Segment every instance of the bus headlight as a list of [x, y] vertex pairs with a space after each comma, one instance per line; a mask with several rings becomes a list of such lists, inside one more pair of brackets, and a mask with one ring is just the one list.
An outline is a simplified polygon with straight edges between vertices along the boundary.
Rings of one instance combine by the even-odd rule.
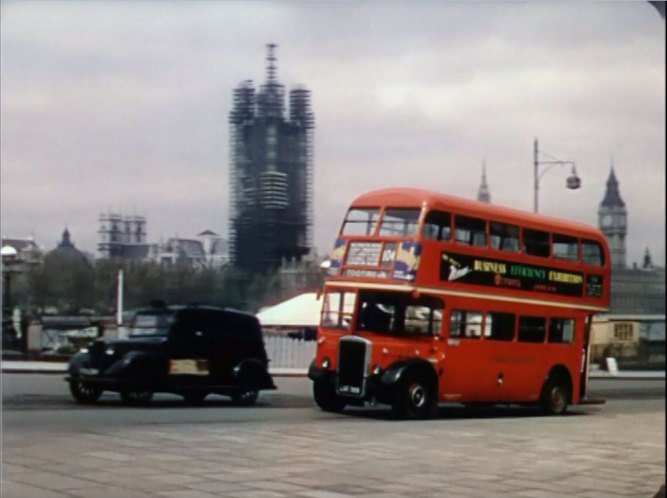
[[326, 357], [322, 360], [322, 361], [321, 365], [323, 369], [328, 369], [330, 365], [330, 359]]
[[372, 372], [374, 375], [378, 375], [380, 374], [382, 369], [381, 369], [380, 365], [375, 365], [375, 366], [372, 371]]

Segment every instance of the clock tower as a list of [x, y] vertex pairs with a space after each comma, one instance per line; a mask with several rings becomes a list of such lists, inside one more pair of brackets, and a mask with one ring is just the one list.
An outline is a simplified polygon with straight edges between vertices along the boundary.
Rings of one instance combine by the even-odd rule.
[[604, 198], [600, 204], [598, 212], [599, 228], [604, 234], [608, 242], [610, 248], [612, 268], [626, 268], [626, 246], [625, 242], [627, 231], [627, 213], [624, 202], [620, 195], [618, 182], [615, 175], [613, 164], [611, 170], [606, 186], [606, 190]]

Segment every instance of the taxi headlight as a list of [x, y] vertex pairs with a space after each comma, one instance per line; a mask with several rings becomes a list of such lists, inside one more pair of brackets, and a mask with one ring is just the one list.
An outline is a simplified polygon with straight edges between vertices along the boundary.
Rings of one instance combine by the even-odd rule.
[[111, 356], [115, 354], [115, 351], [113, 347], [107, 347], [106, 351], [105, 349], [105, 354]]

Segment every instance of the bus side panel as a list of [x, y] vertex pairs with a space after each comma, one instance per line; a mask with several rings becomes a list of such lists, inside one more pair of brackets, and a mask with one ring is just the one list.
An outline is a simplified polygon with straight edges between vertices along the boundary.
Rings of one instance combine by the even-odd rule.
[[444, 374], [440, 382], [440, 400], [447, 402], [456, 402], [477, 401], [481, 400], [479, 388], [479, 372], [482, 343], [478, 340], [462, 338], [449, 338], [447, 333], [444, 365]]
[[499, 341], [489, 340], [485, 338], [481, 345], [483, 350], [478, 360], [479, 364], [480, 376], [479, 391], [481, 400], [492, 402], [502, 402], [512, 399], [508, 393], [508, 386], [513, 386], [511, 380], [515, 377], [513, 370], [517, 367], [512, 364], [516, 362], [517, 353], [516, 350], [516, 343], [509, 341]]

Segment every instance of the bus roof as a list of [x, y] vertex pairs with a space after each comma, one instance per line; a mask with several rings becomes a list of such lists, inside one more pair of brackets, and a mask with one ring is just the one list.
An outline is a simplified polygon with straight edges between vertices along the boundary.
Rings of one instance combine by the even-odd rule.
[[465, 215], [474, 216], [505, 222], [512, 222], [520, 225], [552, 231], [554, 230], [586, 237], [598, 239], [604, 238], [601, 232], [592, 226], [581, 223], [481, 202], [440, 193], [424, 189], [399, 187], [401, 188], [386, 188], [365, 193], [357, 197], [352, 203], [351, 207], [420, 207], [425, 206], [431, 209], [437, 209]]

